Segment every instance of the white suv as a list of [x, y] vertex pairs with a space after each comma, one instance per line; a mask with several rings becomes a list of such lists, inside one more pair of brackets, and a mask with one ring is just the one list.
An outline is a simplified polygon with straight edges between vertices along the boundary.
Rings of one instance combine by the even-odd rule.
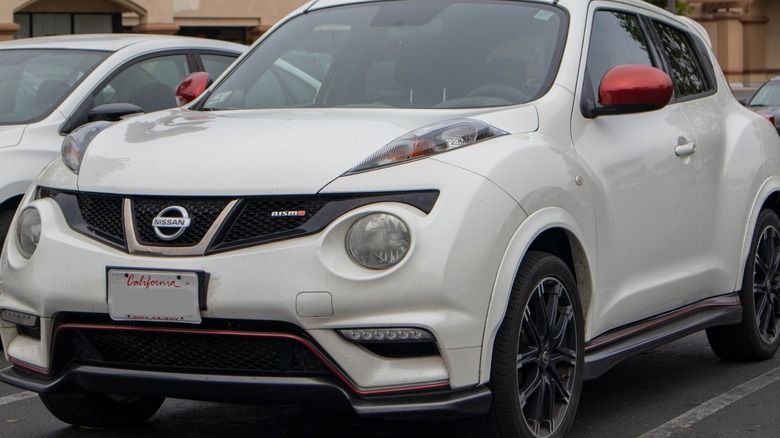
[[780, 321], [780, 139], [769, 122], [738, 104], [716, 63], [702, 27], [640, 1], [384, 1], [322, 0], [309, 3], [283, 20], [205, 94], [189, 106], [118, 122], [90, 124], [65, 138], [62, 158], [46, 168], [22, 201], [0, 262], [2, 338], [11, 367], [0, 372], [1, 381], [40, 393], [45, 406], [61, 420], [78, 425], [113, 426], [145, 422], [167, 397], [249, 402], [314, 403], [350, 407], [359, 414], [392, 417], [461, 415], [501, 437], [565, 435], [572, 425], [583, 380], [599, 376], [625, 357], [705, 328], [715, 353], [728, 360], [769, 359], [778, 348]]

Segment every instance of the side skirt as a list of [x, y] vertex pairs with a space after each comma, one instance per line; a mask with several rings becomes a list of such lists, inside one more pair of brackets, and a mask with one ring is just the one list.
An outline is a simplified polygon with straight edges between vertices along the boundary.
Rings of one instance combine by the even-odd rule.
[[709, 327], [738, 324], [742, 318], [742, 308], [737, 292], [709, 299], [627, 326], [608, 332], [586, 343], [585, 350], [585, 366], [584, 379], [589, 380], [599, 377], [615, 365], [629, 357]]

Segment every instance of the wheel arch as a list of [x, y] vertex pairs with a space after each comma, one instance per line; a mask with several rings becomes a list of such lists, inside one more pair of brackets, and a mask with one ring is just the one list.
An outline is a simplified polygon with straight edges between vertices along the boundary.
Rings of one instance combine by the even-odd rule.
[[593, 287], [592, 282], [593, 257], [586, 245], [585, 235], [576, 218], [567, 211], [557, 207], [549, 207], [531, 214], [518, 228], [508, 244], [496, 277], [486, 319], [480, 367], [480, 384], [486, 383], [490, 376], [492, 353], [496, 336], [504, 318], [515, 278], [523, 260], [529, 251], [543, 251], [559, 257], [570, 269], [576, 280], [585, 321], [591, 301]]
[[780, 216], [780, 176], [773, 176], [764, 181], [753, 202], [752, 208], [746, 224], [743, 238], [743, 242], [738, 265], [736, 282], [734, 286], [734, 290], [740, 290], [742, 284], [744, 273], [744, 267], [748, 257], [755, 228], [758, 217], [762, 210], [766, 208], [771, 209]]
[[23, 194], [18, 194], [20, 195], [13, 196], [1, 202], [0, 203], [0, 209], [13, 209], [15, 210], [20, 203], [23, 197]]

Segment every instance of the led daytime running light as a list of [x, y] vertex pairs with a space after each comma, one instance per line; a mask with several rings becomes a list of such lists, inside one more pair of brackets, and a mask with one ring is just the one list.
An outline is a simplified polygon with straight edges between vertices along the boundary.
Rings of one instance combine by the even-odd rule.
[[434, 339], [432, 334], [426, 330], [414, 328], [363, 328], [361, 329], [343, 329], [339, 331], [342, 336], [351, 341], [358, 343], [388, 343], [419, 342], [433, 342]]

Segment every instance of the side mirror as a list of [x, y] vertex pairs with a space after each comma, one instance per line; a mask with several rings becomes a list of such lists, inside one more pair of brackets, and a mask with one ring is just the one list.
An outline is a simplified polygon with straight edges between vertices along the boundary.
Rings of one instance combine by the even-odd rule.
[[670, 77], [664, 72], [654, 67], [643, 65], [632, 65], [620, 65], [611, 69], [606, 73], [601, 81], [598, 92], [600, 108], [596, 108], [596, 115], [605, 114], [625, 114], [657, 110], [667, 106], [673, 94], [673, 85]]
[[178, 85], [175, 91], [175, 97], [177, 105], [180, 106], [188, 103], [192, 101], [202, 94], [211, 84], [213, 82], [209, 74], [205, 72], [194, 72], [183, 79]]
[[135, 114], [144, 113], [144, 110], [140, 107], [136, 105], [128, 103], [109, 103], [105, 104], [99, 105], [90, 110], [87, 117], [89, 122], [100, 121], [108, 121], [112, 122], [117, 121], [128, 115]]

